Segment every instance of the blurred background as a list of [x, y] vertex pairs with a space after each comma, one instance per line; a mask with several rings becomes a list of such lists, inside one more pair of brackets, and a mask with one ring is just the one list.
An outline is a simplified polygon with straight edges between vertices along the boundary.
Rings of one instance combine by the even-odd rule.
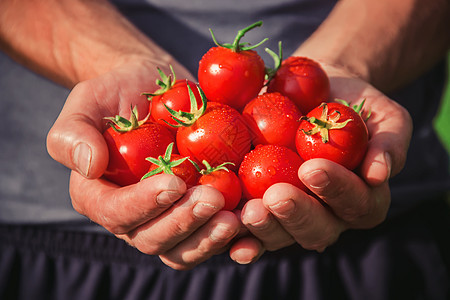
[[450, 51], [447, 58], [447, 79], [446, 90], [444, 91], [443, 98], [440, 109], [434, 121], [434, 126], [438, 134], [446, 148], [450, 156]]

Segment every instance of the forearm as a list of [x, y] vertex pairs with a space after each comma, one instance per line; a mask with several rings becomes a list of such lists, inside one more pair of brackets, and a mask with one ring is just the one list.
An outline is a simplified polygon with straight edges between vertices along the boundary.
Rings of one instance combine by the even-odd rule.
[[450, 42], [450, 3], [445, 0], [404, 0], [400, 1], [384, 0], [340, 0], [330, 15], [319, 28], [294, 54], [308, 56], [323, 62], [342, 66], [366, 80], [384, 92], [390, 91], [403, 85], [430, 67], [443, 57], [449, 48]]
[[25, 0], [21, 1], [3, 0], [0, 3], [0, 48], [16, 60], [30, 68], [58, 82], [70, 87], [80, 81], [92, 78], [111, 69], [127, 60], [143, 57], [156, 61], [170, 63], [171, 57], [155, 44], [142, 34], [129, 22], [107, 1], [91, 1]]

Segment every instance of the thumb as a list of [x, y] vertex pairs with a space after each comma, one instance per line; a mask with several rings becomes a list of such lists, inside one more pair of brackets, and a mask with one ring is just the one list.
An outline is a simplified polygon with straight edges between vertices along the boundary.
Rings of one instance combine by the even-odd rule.
[[47, 135], [47, 150], [52, 158], [69, 168], [76, 171], [87, 178], [98, 178], [103, 174], [107, 167], [109, 158], [108, 149], [101, 132], [101, 116], [97, 117], [95, 105], [84, 105], [80, 106], [78, 99], [89, 99], [86, 94], [86, 89], [82, 87], [76, 86], [69, 96], [62, 111]]
[[373, 105], [372, 108], [374, 112], [367, 122], [371, 137], [366, 155], [361, 167], [361, 174], [366, 181], [372, 186], [379, 186], [400, 172], [403, 168], [405, 164], [413, 127], [411, 117], [406, 109], [397, 103], [386, 98], [385, 100]]

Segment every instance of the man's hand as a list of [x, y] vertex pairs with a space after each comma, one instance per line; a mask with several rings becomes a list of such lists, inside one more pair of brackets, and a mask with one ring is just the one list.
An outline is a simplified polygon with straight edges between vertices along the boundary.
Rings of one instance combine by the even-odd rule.
[[406, 110], [370, 85], [341, 68], [324, 65], [330, 79], [332, 98], [344, 99], [352, 103], [358, 103], [366, 98], [366, 109], [370, 109], [372, 113], [367, 123], [370, 136], [369, 145], [365, 158], [360, 167], [354, 172], [325, 159], [313, 159], [305, 162], [299, 169], [299, 177], [312, 193], [310, 195], [291, 185], [282, 183], [273, 185], [267, 190], [262, 199], [253, 199], [247, 202], [242, 211], [242, 221], [259, 242], [248, 237], [233, 244], [230, 255], [238, 262], [250, 262], [259, 256], [264, 249], [275, 250], [297, 243], [306, 249], [321, 251], [336, 241], [341, 233], [350, 228], [366, 229], [374, 227], [384, 221], [390, 204], [390, 192], [388, 180], [402, 169], [405, 161], [412, 130], [412, 122]]
[[[108, 164], [108, 149], [101, 133], [107, 128], [103, 117], [128, 114], [130, 106], [137, 106], [141, 116], [147, 114], [149, 103], [145, 96], [141, 96], [140, 92], [156, 90], [155, 80], [158, 75], [156, 66], [150, 62], [140, 61], [126, 64], [99, 77], [77, 84], [70, 94], [60, 115], [49, 133], [47, 141], [48, 151], [53, 158], [71, 169], [70, 192], [74, 208], [79, 212], [146, 254], [159, 255], [165, 264], [177, 269], [184, 269], [192, 267], [224, 249], [227, 244], [239, 231], [241, 225], [234, 213], [221, 211], [225, 201], [220, 192], [208, 187], [200, 186], [187, 190], [184, 182], [179, 177], [163, 174], [146, 179], [134, 185], [121, 187], [101, 178]], [[178, 78], [193, 78], [180, 66], [174, 65]]]

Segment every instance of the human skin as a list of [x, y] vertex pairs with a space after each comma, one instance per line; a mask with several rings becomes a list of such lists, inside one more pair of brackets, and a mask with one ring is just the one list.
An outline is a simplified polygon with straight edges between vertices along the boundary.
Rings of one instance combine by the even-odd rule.
[[[252, 199], [244, 208], [241, 215], [223, 211], [223, 196], [214, 189], [200, 186], [187, 190], [185, 184], [173, 175], [159, 175], [130, 186], [121, 188], [101, 178], [108, 161], [107, 148], [101, 134], [105, 128], [104, 117], [127, 114], [130, 104], [136, 105], [141, 115], [148, 111], [148, 101], [135, 92], [156, 89], [157, 67], [169, 74], [169, 64], [173, 66], [178, 77], [193, 80], [193, 76], [176, 60], [133, 26], [108, 1], [15, 1], [5, 0], [0, 2], [0, 47], [13, 58], [30, 68], [72, 89], [58, 118], [48, 134], [47, 148], [53, 158], [71, 169], [70, 194], [75, 209], [144, 253], [158, 255], [165, 264], [176, 269], [188, 269], [231, 247], [230, 256], [240, 264], [256, 261], [265, 250], [276, 250], [297, 242], [307, 249], [322, 251], [337, 240], [341, 232], [349, 228], [372, 228], [384, 220], [390, 201], [388, 180], [403, 168], [412, 128], [410, 116], [406, 110], [382, 93], [404, 84], [434, 64], [437, 58], [442, 57], [448, 48], [448, 36], [445, 32], [449, 18], [449, 4], [444, 1], [372, 1], [342, 0], [323, 24], [294, 54], [308, 56], [320, 62], [330, 78], [331, 94], [351, 101], [365, 98], [374, 113], [368, 123], [371, 139], [365, 160], [356, 174], [326, 160], [311, 160], [301, 166], [299, 176], [312, 192], [329, 204], [329, 210], [312, 197], [286, 184], [273, 185], [261, 199]], [[414, 54], [406, 55], [404, 50], [414, 46]], [[396, 121], [387, 123], [386, 119], [394, 117]]]
[[450, 44], [450, 37], [447, 31], [450, 26], [450, 4], [444, 0], [431, 3], [426, 1], [372, 1], [346, 0], [338, 3], [328, 17], [312, 36], [303, 43], [292, 55], [306, 56], [320, 62], [330, 79], [330, 98], [338, 98], [358, 103], [364, 98], [373, 113], [367, 123], [370, 135], [368, 151], [360, 168], [354, 173], [327, 160], [315, 159], [306, 162], [299, 168], [299, 177], [313, 193], [327, 204], [328, 209], [311, 196], [289, 185], [279, 184], [271, 187], [262, 198], [249, 201], [243, 209], [242, 220], [253, 235], [242, 240], [231, 248], [230, 255], [236, 262], [247, 263], [254, 261], [266, 250], [275, 250], [297, 243], [307, 249], [322, 251], [337, 240], [341, 233], [350, 228], [372, 228], [384, 221], [390, 204], [389, 179], [401, 171], [405, 162], [412, 130], [412, 121], [408, 112], [384, 94], [404, 85], [428, 69], [445, 56]]

